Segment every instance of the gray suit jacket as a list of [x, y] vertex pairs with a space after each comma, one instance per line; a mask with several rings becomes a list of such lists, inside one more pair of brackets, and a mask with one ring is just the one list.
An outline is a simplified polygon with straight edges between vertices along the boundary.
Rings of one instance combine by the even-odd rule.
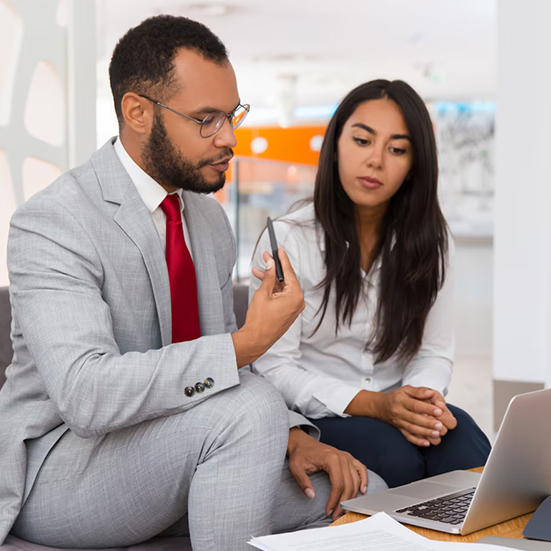
[[[185, 191], [186, 216], [196, 270], [202, 338], [191, 342], [172, 344], [170, 289], [163, 248], [150, 215], [109, 141], [83, 165], [69, 172], [20, 207], [11, 221], [8, 252], [14, 357], [0, 396], [0, 543], [4, 541], [49, 450], [67, 429], [84, 438], [92, 438], [151, 419], [184, 411], [213, 395], [240, 383], [230, 332], [236, 331], [231, 278], [235, 255], [235, 242], [229, 223], [220, 205], [214, 199]], [[213, 388], [186, 398], [183, 389], [209, 377], [216, 381]], [[291, 419], [291, 426], [307, 423], [296, 416]]]

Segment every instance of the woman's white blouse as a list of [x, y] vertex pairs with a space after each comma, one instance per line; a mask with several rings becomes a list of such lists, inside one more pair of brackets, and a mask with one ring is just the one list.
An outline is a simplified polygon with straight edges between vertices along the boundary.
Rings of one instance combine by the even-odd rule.
[[[373, 355], [364, 348], [374, 328], [379, 288], [380, 264], [375, 264], [366, 280], [363, 295], [358, 304], [350, 326], [340, 323], [339, 333], [335, 336], [335, 307], [332, 293], [323, 322], [317, 332], [312, 334], [320, 319], [319, 310], [323, 296], [322, 291], [316, 288], [326, 274], [323, 259], [324, 244], [322, 233], [315, 223], [313, 205], [309, 205], [273, 222], [279, 245], [287, 252], [304, 294], [306, 307], [282, 338], [254, 364], [253, 370], [272, 382], [284, 397], [288, 407], [312, 418], [335, 416], [347, 417], [344, 410], [361, 389], [373, 391], [390, 391], [403, 385], [426, 386], [445, 394], [451, 378], [453, 363], [454, 344], [452, 302], [453, 298], [453, 242], [450, 236], [450, 251], [445, 281], [427, 317], [421, 348], [410, 362], [401, 362], [394, 358], [375, 365]], [[263, 232], [252, 261], [252, 267], [264, 268], [262, 252], [271, 251], [268, 234]], [[252, 275], [249, 301], [261, 282]]]

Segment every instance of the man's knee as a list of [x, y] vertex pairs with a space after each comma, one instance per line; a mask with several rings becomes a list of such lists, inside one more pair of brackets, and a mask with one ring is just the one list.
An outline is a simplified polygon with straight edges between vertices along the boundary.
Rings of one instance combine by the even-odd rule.
[[281, 455], [282, 461], [287, 447], [289, 428], [289, 413], [281, 396], [272, 384], [258, 376], [247, 372], [240, 374], [241, 384], [231, 388], [212, 397], [198, 408], [196, 421], [207, 429], [214, 436], [213, 446], [206, 447], [214, 451], [219, 445], [232, 443], [237, 445], [237, 449], [243, 448], [260, 450], [266, 446], [270, 449], [272, 454]]
[[283, 399], [275, 387], [268, 381], [258, 376], [245, 371], [240, 375], [241, 385], [232, 389], [233, 393], [231, 397], [231, 409], [233, 414], [254, 421], [259, 427], [270, 427], [274, 430], [281, 429], [288, 433], [289, 427], [289, 413]]
[[388, 486], [381, 476], [376, 473], [372, 471], [368, 470], [368, 485], [367, 494], [373, 494], [388, 489]]

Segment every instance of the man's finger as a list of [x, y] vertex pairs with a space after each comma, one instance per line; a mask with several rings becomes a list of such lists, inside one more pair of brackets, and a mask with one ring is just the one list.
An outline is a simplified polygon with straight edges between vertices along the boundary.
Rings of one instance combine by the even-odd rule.
[[353, 464], [357, 471], [359, 475], [360, 479], [360, 490], [364, 495], [367, 491], [368, 483], [369, 483], [368, 476], [367, 467], [357, 459], [353, 459]]
[[261, 281], [264, 279], [264, 271], [261, 270], [255, 267], [252, 270], [253, 275], [258, 279]]
[[341, 501], [356, 497], [359, 490], [361, 481], [357, 471], [350, 463], [347, 456], [343, 455], [340, 459], [341, 467], [344, 479], [344, 488], [341, 497]]
[[344, 489], [344, 482], [341, 469], [330, 466], [323, 469], [328, 473], [331, 484], [331, 492], [326, 507], [326, 514], [329, 516], [334, 513], [340, 502], [340, 498]]
[[312, 483], [304, 468], [296, 465], [290, 461], [289, 465], [289, 469], [291, 473], [294, 477], [297, 483], [305, 495], [311, 500], [315, 496], [315, 491]]

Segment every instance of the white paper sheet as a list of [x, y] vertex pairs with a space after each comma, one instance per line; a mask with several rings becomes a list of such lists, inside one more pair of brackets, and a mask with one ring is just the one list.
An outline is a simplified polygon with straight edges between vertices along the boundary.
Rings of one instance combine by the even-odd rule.
[[499, 546], [479, 544], [474, 547], [471, 543], [442, 542], [430, 540], [408, 529], [384, 513], [380, 513], [364, 520], [344, 525], [254, 538], [247, 543], [263, 551], [407, 551], [493, 551], [506, 550], [507, 548]]

